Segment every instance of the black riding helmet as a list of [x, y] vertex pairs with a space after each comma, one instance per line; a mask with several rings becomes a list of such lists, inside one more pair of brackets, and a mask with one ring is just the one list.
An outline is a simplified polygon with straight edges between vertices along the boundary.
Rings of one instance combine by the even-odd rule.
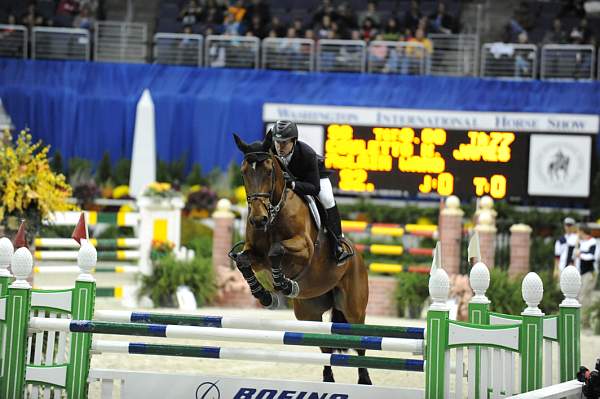
[[275, 122], [275, 123], [272, 129], [272, 136], [274, 140], [281, 141], [293, 139], [294, 140], [298, 140], [298, 130], [296, 124], [293, 122], [285, 120], [279, 120]]

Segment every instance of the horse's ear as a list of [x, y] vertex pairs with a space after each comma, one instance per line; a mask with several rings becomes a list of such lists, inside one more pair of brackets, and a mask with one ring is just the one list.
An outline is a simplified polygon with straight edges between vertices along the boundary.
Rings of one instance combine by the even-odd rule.
[[272, 146], [273, 142], [272, 137], [272, 129], [269, 129], [269, 130], [266, 135], [264, 140], [263, 141], [262, 147], [265, 152], [268, 152]]
[[243, 141], [236, 133], [233, 134], [235, 142], [237, 146], [243, 153], [247, 153], [248, 149], [248, 144]]

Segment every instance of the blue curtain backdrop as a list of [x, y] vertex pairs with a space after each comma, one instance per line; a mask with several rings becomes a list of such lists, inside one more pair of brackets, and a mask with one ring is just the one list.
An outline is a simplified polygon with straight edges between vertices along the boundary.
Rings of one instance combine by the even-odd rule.
[[236, 132], [247, 140], [261, 139], [262, 123], [262, 106], [265, 102], [452, 110], [543, 112], [600, 114], [600, 83], [579, 83], [517, 82], [468, 78], [394, 76], [390, 75], [297, 73], [257, 70], [231, 70], [145, 65], [0, 59], [0, 97], [17, 128], [30, 127], [34, 136], [60, 150], [65, 158], [76, 156], [98, 161], [107, 149], [113, 160], [131, 156], [136, 104], [144, 88], [150, 88], [155, 105], [158, 158], [169, 162], [187, 153], [188, 163], [199, 162], [204, 171], [227, 166], [231, 160], [241, 160], [230, 133]]

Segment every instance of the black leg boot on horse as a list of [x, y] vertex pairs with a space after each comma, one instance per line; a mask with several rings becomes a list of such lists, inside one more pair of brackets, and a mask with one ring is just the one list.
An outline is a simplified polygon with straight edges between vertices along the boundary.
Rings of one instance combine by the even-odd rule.
[[327, 215], [326, 225], [332, 240], [332, 246], [334, 258], [336, 261], [337, 266], [341, 266], [345, 264], [347, 260], [354, 256], [354, 252], [352, 246], [347, 242], [343, 236], [341, 224], [341, 220], [337, 206], [335, 204], [332, 208], [326, 209]]

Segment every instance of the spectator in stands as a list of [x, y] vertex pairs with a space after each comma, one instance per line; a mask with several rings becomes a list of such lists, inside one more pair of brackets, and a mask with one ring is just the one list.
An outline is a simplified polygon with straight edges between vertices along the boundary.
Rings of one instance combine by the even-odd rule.
[[315, 35], [314, 30], [309, 28], [304, 31], [304, 38], [307, 39], [315, 40]]
[[217, 26], [223, 24], [224, 14], [224, 7], [218, 4], [216, 0], [206, 0], [205, 7], [204, 6], [205, 11], [201, 18], [203, 23], [210, 25]]
[[593, 38], [592, 32], [588, 26], [588, 22], [587, 18], [582, 18], [578, 25], [573, 28], [570, 35], [572, 40], [571, 40], [573, 44], [592, 44]]
[[270, 10], [269, 5], [262, 0], [252, 0], [252, 3], [246, 8], [246, 12], [244, 18], [244, 25], [251, 25], [255, 26], [251, 23], [257, 15], [261, 22], [265, 22], [270, 20]]
[[[385, 63], [388, 56], [388, 48], [386, 44], [380, 43], [372, 43], [368, 48], [369, 63], [377, 70], [381, 69]], [[383, 34], [379, 34], [375, 37], [375, 41], [383, 41], [384, 39]]]
[[404, 18], [404, 27], [412, 32], [415, 32], [418, 26], [420, 20], [422, 16], [418, 0], [411, 0], [410, 9], [406, 11]]
[[196, 0], [190, 0], [189, 3], [182, 8], [179, 15], [179, 19], [183, 25], [193, 25], [200, 21], [204, 10], [201, 6], [198, 5]]
[[411, 46], [407, 47], [406, 52], [411, 70], [409, 73], [413, 73], [416, 72], [415, 69], [420, 67], [421, 60], [424, 59], [426, 72], [430, 70], [429, 66], [431, 59], [430, 55], [432, 54], [433, 50], [433, 45], [430, 39], [425, 36], [425, 32], [422, 27], [418, 27], [415, 32], [414, 37], [409, 38], [408, 42], [413, 43], [418, 43], [422, 45], [424, 49], [412, 47]]
[[242, 34], [242, 30], [240, 22], [237, 21], [233, 13], [227, 12], [224, 19], [223, 24], [221, 28], [221, 31], [223, 35], [237, 36]]
[[367, 8], [365, 11], [358, 13], [358, 20], [359, 26], [363, 26], [365, 21], [367, 18], [371, 19], [371, 24], [375, 27], [379, 27], [381, 23], [381, 18], [379, 13], [376, 8], [376, 3], [373, 1], [369, 1], [367, 4]]
[[388, 41], [396, 41], [400, 38], [401, 34], [400, 28], [397, 21], [395, 17], [390, 17], [387, 21], [386, 25], [385, 25], [383, 34], [381, 39]]
[[298, 38], [304, 36], [304, 30], [305, 32], [303, 21], [301, 18], [294, 18], [293, 22], [292, 23], [292, 27], [294, 28]]
[[56, 10], [56, 16], [69, 16], [74, 17], [79, 11], [79, 3], [74, 0], [60, 0]]
[[252, 31], [255, 36], [261, 39], [262, 39], [267, 36], [267, 32], [265, 28], [261, 18], [259, 14], [255, 14], [252, 18], [251, 22], [249, 26], [248, 31]]
[[329, 38], [331, 30], [332, 30], [332, 23], [331, 18], [329, 15], [325, 14], [322, 18], [321, 23], [317, 26], [316, 31], [316, 35], [318, 39], [325, 39]]
[[337, 12], [336, 21], [340, 27], [340, 31], [344, 33], [344, 37], [349, 37], [351, 30], [358, 28], [357, 20], [351, 8], [346, 2], [343, 2], [338, 5]]
[[73, 27], [75, 28], [86, 29], [91, 31], [94, 27], [95, 19], [91, 14], [90, 6], [86, 4], [82, 6], [81, 11], [78, 16], [74, 18]]
[[372, 40], [377, 36], [378, 32], [374, 25], [374, 23], [372, 19], [368, 17], [363, 21], [361, 28], [361, 35], [362, 39], [368, 42]]
[[[292, 40], [285, 40], [280, 43], [279, 52], [282, 54], [284, 54], [286, 59], [290, 60], [292, 65], [286, 65], [283, 67], [290, 68], [296, 62], [298, 61], [298, 58], [301, 52], [301, 48], [300, 44], [296, 41]], [[298, 37], [296, 30], [292, 27], [288, 27], [286, 35], [286, 39], [297, 39]]]
[[244, 19], [246, 12], [246, 8], [243, 0], [239, 0], [234, 3], [234, 4], [229, 6], [227, 10], [234, 18], [235, 21], [241, 24]]
[[328, 16], [332, 22], [337, 16], [331, 0], [322, 0], [322, 4], [318, 7], [313, 15], [313, 24], [318, 24], [322, 22], [324, 16]]
[[444, 2], [440, 1], [437, 6], [436, 12], [429, 17], [431, 29], [432, 33], [440, 33], [449, 34], [457, 32], [455, 20], [453, 17], [446, 12], [446, 6]]
[[[535, 56], [534, 52], [521, 49], [515, 49], [514, 53], [515, 65], [515, 77], [528, 77], [532, 75], [532, 66]], [[518, 37], [518, 44], [529, 44], [528, 35], [526, 31], [522, 31]]]
[[[423, 16], [419, 21], [418, 26], [417, 24], [417, 29], [422, 29], [424, 33], [425, 37], [426, 36], [429, 34], [430, 28], [429, 18], [427, 16]], [[416, 29], [415, 32], [416, 34]]]
[[560, 18], [554, 18], [552, 29], [548, 30], [543, 37], [542, 44], [567, 44], [567, 36], [566, 32], [562, 28], [562, 23]]
[[387, 61], [383, 68], [382, 73], [394, 73], [409, 74], [409, 65], [408, 58], [406, 54], [405, 38], [402, 36], [400, 36], [397, 41], [397, 45], [391, 50]]
[[30, 30], [34, 27], [43, 25], [43, 18], [37, 11], [35, 3], [31, 3], [27, 6], [27, 10], [25, 14], [22, 18], [22, 24], [27, 26]]
[[283, 37], [286, 33], [286, 29], [284, 25], [281, 22], [278, 16], [272, 16], [271, 20], [268, 26], [268, 30], [270, 31], [272, 30], [276, 32], [277, 37]]

